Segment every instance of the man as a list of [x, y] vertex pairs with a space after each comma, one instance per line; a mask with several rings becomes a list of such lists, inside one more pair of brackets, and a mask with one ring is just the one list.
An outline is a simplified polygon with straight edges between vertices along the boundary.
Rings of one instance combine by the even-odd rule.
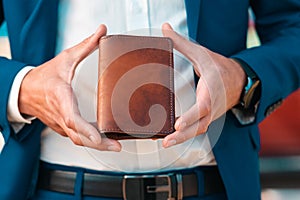
[[[249, 1], [199, 1], [185, 0], [185, 6], [189, 36], [204, 46], [197, 45], [184, 39], [174, 32], [169, 24], [164, 24], [163, 29], [164, 35], [172, 39], [176, 48], [193, 62], [196, 74], [201, 77], [197, 87], [196, 103], [176, 121], [175, 132], [164, 139], [162, 143], [164, 147], [176, 146], [195, 137], [195, 129], [197, 135], [205, 133], [212, 121], [217, 119], [227, 111], [223, 130], [212, 151], [223, 183], [214, 187], [209, 185], [204, 176], [208, 176], [214, 186], [219, 177], [212, 177], [201, 167], [192, 172], [202, 174], [202, 178], [198, 175], [196, 194], [188, 199], [213, 196], [215, 199], [222, 198], [226, 195], [228, 199], [260, 199], [258, 162], [259, 138], [257, 125], [265, 116], [269, 107], [277, 103], [299, 87], [299, 52], [300, 21], [299, 16], [300, 2], [295, 0], [275, 2], [270, 0], [251, 1], [251, 6], [255, 12], [257, 28], [262, 43], [260, 47], [247, 50], [245, 45], [248, 19]], [[7, 21], [13, 60], [1, 59], [0, 72], [1, 92], [1, 118], [0, 122], [3, 148], [0, 158], [1, 187], [0, 192], [3, 199], [18, 199], [28, 197], [36, 184], [38, 167], [40, 133], [45, 128], [39, 120], [60, 134], [69, 137], [76, 145], [83, 145], [100, 150], [121, 151], [120, 142], [99, 137], [97, 130], [80, 116], [71, 86], [71, 82], [76, 66], [96, 48], [99, 40], [107, 31], [103, 25], [88, 39], [54, 57], [57, 46], [56, 41], [58, 22], [57, 7], [64, 1], [8, 1], [2, 0], [2, 19]], [[39, 119], [19, 128], [11, 125], [13, 120], [9, 120], [7, 110], [11, 88], [16, 84], [17, 76], [22, 76], [17, 103], [21, 116], [30, 121], [26, 116], [33, 116]], [[251, 91], [258, 91], [259, 87], [253, 88], [261, 83], [261, 93], [258, 106], [258, 99], [249, 98], [248, 88], [243, 92], [245, 85], [250, 86]], [[77, 198], [82, 190], [75, 185], [71, 197]], [[188, 188], [196, 189], [192, 186], [183, 182], [183, 197]], [[56, 192], [59, 198], [70, 198], [70, 194]], [[181, 187], [177, 185], [175, 195], [179, 196]], [[250, 108], [251, 118], [244, 116]], [[245, 97], [246, 102], [239, 102], [240, 96]], [[29, 65], [38, 67], [29, 71]], [[239, 104], [239, 109], [230, 109]], [[178, 174], [184, 175], [185, 171], [179, 171]], [[221, 189], [224, 182], [225, 191]], [[175, 168], [169, 169], [174, 173]], [[208, 167], [209, 171], [215, 167]], [[250, 83], [257, 80], [261, 82]], [[251, 101], [249, 107], [247, 101]], [[209, 160], [206, 164], [212, 164]]]

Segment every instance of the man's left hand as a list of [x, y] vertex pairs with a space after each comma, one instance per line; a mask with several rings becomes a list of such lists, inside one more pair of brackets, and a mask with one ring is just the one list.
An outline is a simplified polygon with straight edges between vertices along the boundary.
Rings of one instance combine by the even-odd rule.
[[246, 75], [244, 71], [238, 63], [232, 59], [225, 57], [206, 48], [198, 44], [192, 42], [186, 39], [175, 32], [170, 25], [166, 23], [162, 27], [164, 36], [171, 38], [174, 44], [174, 48], [176, 49], [188, 58], [193, 64], [195, 72], [200, 78], [196, 90], [196, 102], [188, 111], [178, 118], [175, 124], [175, 132], [164, 138], [163, 143], [163, 147], [168, 147], [185, 142], [187, 140], [195, 137], [206, 132], [210, 123], [218, 118], [238, 103], [242, 92], [246, 82]]

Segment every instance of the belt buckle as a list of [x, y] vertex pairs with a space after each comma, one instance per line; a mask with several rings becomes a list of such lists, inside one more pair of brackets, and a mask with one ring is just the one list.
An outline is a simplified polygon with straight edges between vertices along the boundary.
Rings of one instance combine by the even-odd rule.
[[[123, 179], [122, 184], [123, 198], [126, 200], [131, 200], [131, 196], [133, 199], [137, 199], [138, 195], [141, 197], [138, 199], [146, 199], [147, 194], [168, 193], [168, 195], [167, 200], [181, 200], [183, 196], [182, 178], [182, 174], [167, 173], [169, 174], [153, 175], [125, 175]], [[165, 179], [167, 183], [168, 184], [153, 184], [149, 185], [145, 182], [149, 181], [154, 182], [159, 179]], [[137, 191], [133, 189], [134, 185], [135, 186], [140, 189], [140, 191], [136, 193], [129, 195], [130, 190], [129, 189], [134, 190], [133, 192]], [[175, 187], [177, 188], [172, 188], [173, 185], [177, 186]], [[177, 193], [176, 197], [173, 195]]]

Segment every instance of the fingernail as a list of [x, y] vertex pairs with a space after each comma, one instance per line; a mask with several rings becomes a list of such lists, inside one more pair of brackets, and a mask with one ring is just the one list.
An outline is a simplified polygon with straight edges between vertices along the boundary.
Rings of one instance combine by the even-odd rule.
[[119, 152], [121, 150], [118, 146], [110, 145], [112, 146], [108, 146], [107, 149], [109, 151]]
[[169, 147], [174, 145], [178, 142], [174, 139], [170, 140], [169, 140], [166, 145], [166, 147]]
[[100, 141], [96, 139], [92, 134], [90, 137], [89, 135], [89, 138], [93, 143], [98, 144], [100, 143]]

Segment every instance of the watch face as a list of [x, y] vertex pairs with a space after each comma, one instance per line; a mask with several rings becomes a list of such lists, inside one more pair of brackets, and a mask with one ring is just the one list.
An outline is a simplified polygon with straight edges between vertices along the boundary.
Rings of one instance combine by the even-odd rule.
[[253, 84], [253, 82], [251, 78], [249, 77], [247, 77], [247, 84], [245, 88], [245, 93], [249, 93], [248, 92], [252, 86]]

